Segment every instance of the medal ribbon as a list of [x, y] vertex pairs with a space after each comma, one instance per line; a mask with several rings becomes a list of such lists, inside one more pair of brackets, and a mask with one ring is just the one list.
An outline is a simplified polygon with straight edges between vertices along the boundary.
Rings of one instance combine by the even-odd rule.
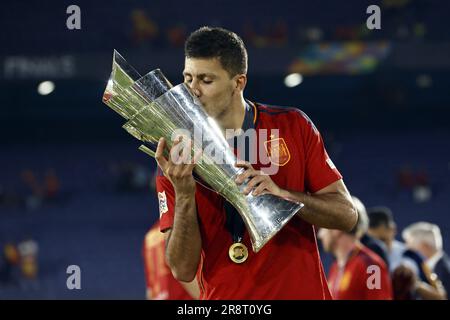
[[[238, 212], [231, 203], [224, 199], [224, 207], [226, 214], [226, 227], [231, 236], [234, 243], [240, 242], [242, 243], [245, 230], [245, 226], [244, 222], [242, 218]], [[240, 147], [240, 144], [245, 143], [245, 149], [244, 160], [248, 162], [249, 160], [249, 140], [238, 136], [233, 138], [233, 146]], [[246, 111], [244, 120], [243, 129], [249, 129], [247, 128], [251, 123], [253, 126], [253, 108], [246, 102]]]

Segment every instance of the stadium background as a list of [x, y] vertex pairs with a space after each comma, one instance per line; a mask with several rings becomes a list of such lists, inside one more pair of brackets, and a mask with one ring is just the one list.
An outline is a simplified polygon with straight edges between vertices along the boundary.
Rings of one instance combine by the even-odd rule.
[[[249, 80], [245, 96], [251, 100], [273, 104], [299, 107], [310, 116], [324, 136], [329, 153], [343, 175], [349, 190], [368, 206], [385, 205], [392, 209], [400, 231], [408, 224], [421, 220], [437, 223], [442, 229], [445, 249], [450, 243], [448, 211], [450, 207], [450, 80], [450, 34], [447, 19], [449, 6], [445, 0], [323, 1], [242, 1], [238, 4], [225, 1], [204, 2], [200, 1], [30, 1], [3, 2], [0, 11], [0, 120], [0, 245], [17, 244], [31, 238], [38, 247], [38, 273], [34, 280], [24, 279], [18, 267], [1, 272], [0, 298], [85, 299], [97, 298], [132, 299], [146, 298], [142, 254], [143, 237], [158, 215], [157, 203], [150, 186], [156, 162], [137, 150], [139, 143], [121, 129], [122, 119], [100, 102], [111, 68], [112, 50], [117, 49], [142, 74], [159, 67], [174, 84], [182, 81], [183, 41], [190, 32], [203, 25], [223, 26], [243, 36], [249, 52]], [[366, 9], [371, 3], [381, 6], [381, 30], [366, 29]], [[81, 267], [81, 290], [68, 290], [66, 268], [73, 263]], [[81, 7], [81, 30], [68, 30], [66, 9], [71, 3]], [[45, 81], [53, 81], [55, 90], [46, 96], [38, 93], [38, 86]], [[302, 82], [293, 88], [285, 85], [285, 76], [300, 73]], [[330, 257], [324, 256], [324, 264], [328, 266]], [[6, 266], [3, 256], [0, 267]]]

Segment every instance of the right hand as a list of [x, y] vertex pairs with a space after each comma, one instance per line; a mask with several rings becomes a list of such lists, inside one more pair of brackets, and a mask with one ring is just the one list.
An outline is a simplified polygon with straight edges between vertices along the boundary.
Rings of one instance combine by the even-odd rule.
[[192, 142], [188, 141], [184, 146], [180, 145], [182, 138], [180, 135], [175, 141], [169, 153], [170, 155], [168, 160], [164, 156], [164, 151], [167, 147], [167, 144], [164, 138], [160, 138], [155, 154], [155, 158], [164, 175], [173, 185], [176, 195], [181, 196], [192, 196], [195, 192], [195, 181], [192, 173], [198, 158], [198, 155], [189, 161]]

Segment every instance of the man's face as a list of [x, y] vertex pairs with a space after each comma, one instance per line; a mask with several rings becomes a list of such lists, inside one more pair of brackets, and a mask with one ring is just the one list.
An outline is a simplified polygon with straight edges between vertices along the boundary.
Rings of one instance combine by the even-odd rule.
[[408, 238], [404, 240], [407, 246], [407, 247], [420, 253], [425, 257], [428, 259], [434, 255], [437, 251], [437, 250], [423, 241], [422, 241], [415, 239]]
[[423, 254], [421, 250], [419, 249], [423, 249], [420, 247], [422, 247], [420, 243], [411, 239], [405, 239], [405, 243], [407, 247], [413, 250], [418, 251]]
[[183, 70], [184, 81], [190, 88], [194, 94], [198, 97], [208, 115], [216, 119], [224, 116], [228, 111], [233, 99], [239, 92], [237, 86], [236, 77], [231, 78], [228, 72], [222, 66], [218, 58], [186, 58], [184, 72]]
[[388, 225], [381, 225], [376, 228], [372, 228], [371, 230], [371, 234], [375, 236], [377, 238], [382, 241], [389, 247], [394, 239], [395, 239], [396, 232], [396, 228], [395, 223], [392, 223]]
[[335, 250], [339, 239], [342, 234], [342, 232], [338, 230], [333, 230], [322, 228], [321, 228], [318, 233], [318, 237], [321, 241], [322, 243], [323, 249], [327, 252], [333, 253]]

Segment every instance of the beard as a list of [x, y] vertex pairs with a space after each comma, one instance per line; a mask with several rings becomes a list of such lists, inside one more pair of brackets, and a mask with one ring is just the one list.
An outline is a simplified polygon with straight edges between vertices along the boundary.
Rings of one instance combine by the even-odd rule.
[[206, 102], [202, 102], [202, 104], [207, 114], [211, 117], [218, 121], [219, 121], [227, 116], [228, 112], [231, 112], [230, 108], [234, 94], [234, 90], [233, 90], [230, 95], [225, 95], [225, 97], [221, 97], [214, 100], [216, 101]]

